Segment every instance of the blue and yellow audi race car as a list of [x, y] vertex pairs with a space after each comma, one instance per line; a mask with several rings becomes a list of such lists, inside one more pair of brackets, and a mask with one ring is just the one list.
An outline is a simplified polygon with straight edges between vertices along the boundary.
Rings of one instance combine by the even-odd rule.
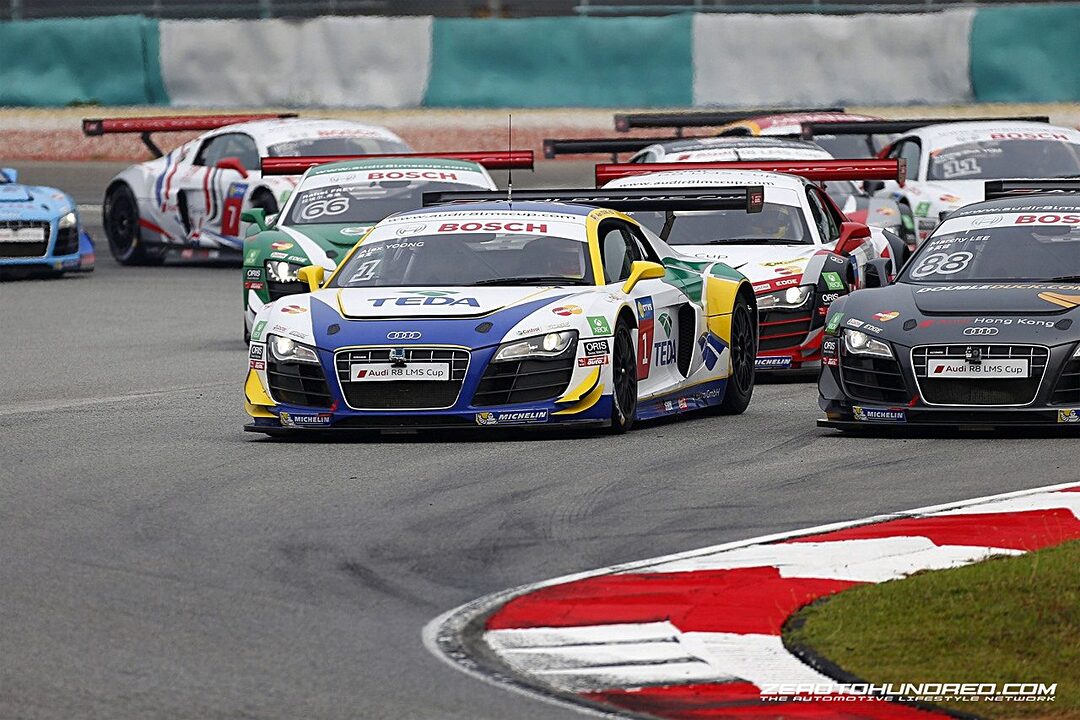
[[24, 185], [17, 182], [17, 171], [11, 168], [0, 168], [0, 278], [31, 274], [60, 274], [71, 271], [89, 271], [94, 269], [95, 258], [93, 242], [81, 225], [74, 200], [68, 195], [54, 188]]
[[322, 266], [305, 266], [299, 274], [313, 292], [283, 297], [263, 307], [254, 319], [245, 389], [248, 430], [270, 434], [311, 430], [578, 425], [609, 426], [615, 432], [627, 431], [635, 421], [706, 407], [734, 415], [746, 409], [753, 391], [756, 346], [755, 295], [747, 279], [723, 263], [679, 255], [651, 231], [617, 210], [736, 209], [760, 213], [764, 194], [761, 185], [711, 190], [526, 191], [507, 203], [495, 192], [425, 192], [425, 204], [451, 203], [393, 215], [368, 232], [324, 283]]

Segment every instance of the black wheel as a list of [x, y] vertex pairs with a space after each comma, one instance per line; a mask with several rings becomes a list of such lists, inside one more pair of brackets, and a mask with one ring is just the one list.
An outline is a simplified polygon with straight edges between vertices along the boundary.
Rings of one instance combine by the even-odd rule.
[[613, 402], [611, 426], [611, 432], [617, 434], [625, 433], [632, 427], [636, 414], [638, 399], [638, 387], [636, 351], [629, 324], [621, 319], [617, 324], [614, 336], [612, 361], [613, 379]]
[[917, 243], [917, 235], [914, 214], [909, 203], [905, 200], [898, 203], [901, 221], [900, 232], [900, 236], [906, 246], [911, 247], [915, 247]]
[[724, 398], [716, 410], [721, 414], [742, 414], [749, 405], [753, 393], [755, 377], [756, 341], [755, 324], [749, 304], [741, 297], [737, 300], [732, 317], [730, 353], [732, 367]]
[[147, 265], [160, 264], [164, 259], [164, 255], [148, 252], [140, 237], [138, 204], [129, 186], [121, 183], [114, 186], [107, 192], [103, 208], [103, 223], [111, 253], [118, 262], [125, 265]]

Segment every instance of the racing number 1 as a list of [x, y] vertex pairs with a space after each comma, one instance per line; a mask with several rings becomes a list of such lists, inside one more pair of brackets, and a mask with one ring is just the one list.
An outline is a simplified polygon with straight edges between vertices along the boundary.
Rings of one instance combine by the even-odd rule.
[[641, 328], [639, 329], [638, 346], [638, 380], [647, 379], [650, 373], [651, 347], [649, 338], [651, 327], [646, 327], [647, 322], [650, 326], [652, 321], [641, 321]]

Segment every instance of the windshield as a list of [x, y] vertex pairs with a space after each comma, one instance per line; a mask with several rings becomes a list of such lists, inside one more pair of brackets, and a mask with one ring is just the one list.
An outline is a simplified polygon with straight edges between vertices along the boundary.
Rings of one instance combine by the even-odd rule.
[[330, 137], [303, 138], [271, 145], [266, 149], [270, 157], [297, 157], [304, 156], [381, 154], [403, 152], [411, 152], [411, 148], [401, 141], [365, 136], [340, 136]]
[[633, 212], [632, 216], [655, 233], [661, 235], [670, 246], [774, 243], [781, 244], [814, 244], [800, 208], [794, 206], [775, 203], [765, 203], [760, 213], [748, 213], [744, 210], [704, 211], [692, 211], [676, 212], [673, 224], [665, 238], [663, 233], [667, 214], [660, 212]]
[[[1015, 225], [1009, 227], [991, 228], [979, 227], [933, 236], [926, 241], [906, 266], [899, 280], [912, 283], [967, 282], [1018, 280], [1059, 280], [1080, 275], [1080, 227], [1073, 225], [1051, 224], [1020, 227]], [[1027, 226], [1026, 218], [1036, 219], [1036, 215], [1006, 216], [1005, 222], [1021, 222]], [[972, 218], [959, 218], [958, 221], [972, 222]]]
[[359, 184], [325, 187], [299, 191], [291, 205], [283, 224], [291, 226], [312, 224], [343, 223], [366, 225], [374, 224], [393, 214], [418, 209], [423, 205], [422, 193], [450, 190], [475, 189], [475, 186], [457, 183], [425, 182], [418, 183], [408, 180], [387, 180], [383, 181], [369, 181]]
[[1052, 140], [990, 140], [963, 144], [935, 150], [931, 154], [927, 178], [931, 180], [975, 180], [980, 179], [1069, 177], [1080, 175], [1080, 146], [1067, 142]]
[[526, 233], [480, 232], [454, 233], [393, 236], [375, 240], [366, 240], [348, 260], [330, 284], [334, 287], [387, 287], [507, 285], [562, 285], [593, 284], [586, 241]]
[[888, 144], [888, 136], [882, 135], [815, 135], [813, 141], [823, 148], [835, 158], [875, 158], [879, 150]]

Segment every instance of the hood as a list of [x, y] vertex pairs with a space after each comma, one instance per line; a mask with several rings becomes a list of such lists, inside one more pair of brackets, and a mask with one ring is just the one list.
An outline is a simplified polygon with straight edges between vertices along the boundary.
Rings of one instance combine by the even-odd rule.
[[744, 275], [753, 283], [779, 279], [783, 277], [803, 274], [810, 259], [825, 248], [815, 245], [716, 245], [714, 246], [676, 246], [681, 254], [691, 257], [721, 261]]
[[312, 224], [304, 225], [288, 226], [288, 230], [296, 233], [300, 233], [318, 243], [325, 249], [338, 249], [342, 248], [349, 249], [375, 225], [351, 224]]
[[985, 180], [957, 180], [955, 181], [930, 181], [910, 186], [908, 191], [913, 200], [926, 201], [941, 209], [952, 209], [984, 200]]
[[989, 284], [944, 285], [904, 285], [911, 290], [914, 303], [918, 310], [923, 314], [960, 315], [980, 314], [985, 315], [1020, 314], [1029, 315], [1048, 315], [1059, 314], [1080, 305], [1080, 284], [1026, 283], [993, 283]]
[[27, 202], [33, 199], [28, 187], [20, 184], [5, 183], [0, 185], [0, 203], [11, 202]]
[[[567, 296], [567, 288], [521, 287], [479, 287], [457, 288], [357, 288], [321, 290], [316, 296], [321, 300], [339, 309], [344, 317], [358, 319], [419, 318], [450, 318], [483, 316], [525, 302], [549, 298], [553, 301]], [[566, 314], [580, 314], [581, 308], [571, 305]]]

